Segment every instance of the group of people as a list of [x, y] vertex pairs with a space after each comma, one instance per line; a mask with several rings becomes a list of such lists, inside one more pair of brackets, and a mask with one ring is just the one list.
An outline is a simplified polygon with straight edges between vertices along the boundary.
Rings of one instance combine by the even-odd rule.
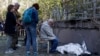
[[[30, 49], [31, 43], [32, 41], [33, 53], [32, 51], [33, 55], [34, 56], [38, 56], [37, 45], [37, 40], [36, 42], [37, 34], [37, 25], [39, 20], [38, 17], [39, 4], [37, 3], [35, 3], [30, 7], [23, 12], [30, 10], [32, 10], [30, 16], [31, 20], [32, 19], [30, 23], [24, 23], [22, 19], [22, 23], [19, 22], [20, 15], [18, 11], [19, 7], [20, 7], [19, 3], [15, 3], [15, 5], [10, 4], [9, 6], [8, 4], [7, 12], [6, 16], [5, 25], [4, 31], [7, 36], [7, 48], [5, 52], [6, 53], [13, 53], [13, 51], [17, 49], [18, 40], [18, 36], [17, 32], [18, 34], [17, 30], [18, 32], [17, 26], [19, 25], [23, 25], [25, 29], [26, 33], [26, 56], [30, 56], [30, 52], [31, 54]], [[53, 27], [54, 21], [53, 19], [49, 19], [45, 21], [41, 24], [40, 32], [39, 30], [40, 34], [40, 37], [49, 41], [50, 41], [51, 44], [50, 53], [54, 53], [57, 52], [56, 49], [58, 45], [58, 39], [53, 32], [52, 25]], [[25, 13], [22, 14], [25, 15]], [[22, 18], [23, 20], [23, 15]]]
[[8, 5], [6, 16], [5, 24], [4, 27], [4, 31], [7, 37], [7, 47], [5, 53], [12, 53], [14, 52], [12, 51], [17, 49], [18, 40], [17, 31], [17, 27], [18, 23], [20, 25], [22, 24], [18, 22], [19, 18], [20, 18], [20, 14], [19, 14], [18, 10], [20, 6], [18, 3], [15, 3], [15, 5], [9, 4], [11, 5]]

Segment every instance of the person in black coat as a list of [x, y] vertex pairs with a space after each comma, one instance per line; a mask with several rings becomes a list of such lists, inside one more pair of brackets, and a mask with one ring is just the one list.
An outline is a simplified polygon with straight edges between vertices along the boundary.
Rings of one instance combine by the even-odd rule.
[[8, 11], [6, 15], [5, 28], [5, 33], [8, 34], [14, 34], [15, 32], [16, 20], [15, 16], [14, 16], [13, 12], [9, 11]]
[[7, 49], [5, 53], [12, 53], [13, 51], [12, 50], [16, 48], [15, 41], [16, 43], [15, 39], [16, 39], [15, 33], [16, 34], [15, 28], [16, 24], [16, 18], [13, 12], [14, 12], [14, 5], [10, 4], [7, 9], [6, 19], [5, 22], [5, 26], [4, 31], [7, 36]]

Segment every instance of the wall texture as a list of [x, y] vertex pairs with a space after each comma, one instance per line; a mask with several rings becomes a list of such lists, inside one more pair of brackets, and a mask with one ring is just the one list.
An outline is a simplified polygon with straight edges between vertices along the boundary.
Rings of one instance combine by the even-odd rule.
[[73, 43], [77, 43], [82, 44], [82, 41], [85, 41], [87, 46], [88, 50], [92, 52], [99, 52], [100, 54], [100, 32], [97, 27], [92, 24], [91, 21], [87, 21], [85, 22], [83, 21], [79, 22], [81, 21], [76, 21], [77, 23], [74, 22], [75, 23], [71, 24], [72, 22], [66, 21], [68, 22], [60, 21], [58, 23], [58, 20], [55, 24], [54, 31], [57, 36], [59, 40], [59, 43], [62, 44]]

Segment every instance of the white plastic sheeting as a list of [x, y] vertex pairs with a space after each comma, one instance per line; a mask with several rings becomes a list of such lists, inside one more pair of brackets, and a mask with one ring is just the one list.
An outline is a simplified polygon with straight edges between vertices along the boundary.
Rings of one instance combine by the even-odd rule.
[[87, 48], [84, 40], [82, 44], [83, 45], [81, 45], [77, 43], [70, 43], [62, 46], [58, 46], [57, 49], [57, 51], [61, 53], [62, 54], [64, 54], [64, 52], [75, 54], [78, 56], [85, 53], [86, 54], [91, 54], [88, 50], [87, 52]]

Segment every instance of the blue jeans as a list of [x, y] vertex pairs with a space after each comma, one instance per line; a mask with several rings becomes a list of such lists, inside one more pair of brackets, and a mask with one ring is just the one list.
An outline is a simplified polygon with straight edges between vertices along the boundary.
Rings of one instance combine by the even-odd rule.
[[36, 27], [28, 26], [29, 27], [25, 27], [27, 36], [26, 43], [26, 51], [29, 52], [30, 51], [31, 41], [32, 41], [33, 53], [37, 53], [37, 44], [36, 39], [37, 35], [36, 31]]
[[58, 40], [56, 39], [52, 40], [50, 40], [51, 46], [50, 52], [55, 52], [58, 45]]
[[12, 49], [11, 48], [12, 42], [12, 37], [11, 36], [7, 34], [7, 42], [6, 43], [7, 47], [6, 45], [7, 49], [6, 50]]

